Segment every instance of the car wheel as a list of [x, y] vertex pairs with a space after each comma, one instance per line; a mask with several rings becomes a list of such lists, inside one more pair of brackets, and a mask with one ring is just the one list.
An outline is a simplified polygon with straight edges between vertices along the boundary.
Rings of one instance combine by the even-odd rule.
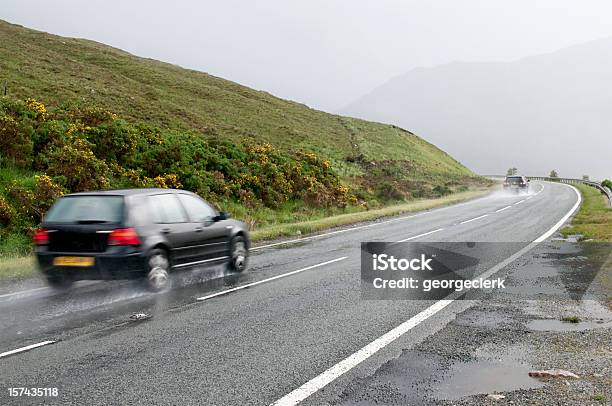
[[65, 290], [69, 289], [72, 285], [73, 284], [73, 280], [63, 275], [49, 275], [46, 277], [48, 285], [51, 287], [55, 289]]
[[240, 236], [236, 236], [231, 240], [230, 247], [230, 261], [228, 266], [231, 271], [240, 272], [244, 271], [246, 269], [248, 260], [248, 249], [244, 237]]
[[167, 252], [162, 249], [153, 249], [147, 260], [147, 285], [150, 290], [157, 292], [170, 288], [170, 278], [169, 274], [170, 264]]

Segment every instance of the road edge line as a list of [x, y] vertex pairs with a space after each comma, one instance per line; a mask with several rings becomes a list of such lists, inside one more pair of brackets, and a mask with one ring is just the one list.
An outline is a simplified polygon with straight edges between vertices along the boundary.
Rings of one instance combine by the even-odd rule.
[[50, 341], [45, 341], [27, 346], [19, 348], [1, 353], [0, 354], [0, 358], [8, 357], [8, 356], [24, 352], [40, 347], [47, 345], [56, 343], [56, 341], [48, 340]]

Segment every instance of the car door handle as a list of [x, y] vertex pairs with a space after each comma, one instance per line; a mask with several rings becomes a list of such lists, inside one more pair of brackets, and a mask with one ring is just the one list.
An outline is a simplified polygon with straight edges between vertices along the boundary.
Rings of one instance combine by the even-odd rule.
[[162, 231], [161, 232], [165, 234], [167, 234], [171, 232], [171, 229], [169, 228], [164, 228], [160, 230]]
[[195, 232], [201, 232], [205, 229], [203, 227], [199, 226], [194, 228]]

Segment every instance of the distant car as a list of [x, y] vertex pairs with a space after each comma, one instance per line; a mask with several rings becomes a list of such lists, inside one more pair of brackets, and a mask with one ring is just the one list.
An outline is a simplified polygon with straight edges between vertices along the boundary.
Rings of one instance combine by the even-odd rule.
[[507, 176], [504, 181], [503, 186], [504, 190], [508, 191], [512, 191], [517, 193], [521, 192], [525, 192], [529, 191], [529, 180], [524, 176]]
[[244, 223], [230, 219], [226, 213], [216, 211], [213, 207], [197, 195], [188, 191], [165, 189], [125, 189], [70, 194], [58, 199], [45, 216], [41, 228], [36, 231], [34, 238], [38, 263], [51, 286], [66, 287], [76, 280], [89, 279], [116, 279], [145, 278], [150, 288], [157, 291], [169, 285], [169, 271], [202, 264], [226, 263], [231, 270], [240, 272], [246, 269], [250, 244], [248, 230]]

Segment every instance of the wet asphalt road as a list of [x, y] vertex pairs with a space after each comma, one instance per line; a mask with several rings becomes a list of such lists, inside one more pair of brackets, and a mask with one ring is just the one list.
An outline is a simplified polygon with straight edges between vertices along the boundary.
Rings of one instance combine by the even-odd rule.
[[[509, 196], [498, 193], [466, 203], [380, 222], [314, 239], [253, 250], [248, 273], [238, 276], [224, 275], [221, 268], [195, 270], [178, 274], [177, 288], [166, 294], [150, 295], [135, 283], [124, 281], [78, 285], [68, 294], [43, 289], [17, 296], [0, 297], [0, 353], [47, 340], [57, 343], [0, 359], [0, 404], [37, 403], [42, 399], [8, 397], [8, 387], [58, 387], [59, 397], [43, 399], [48, 404], [154, 404], [267, 405], [282, 397], [429, 306], [431, 301], [366, 301], [360, 299], [360, 242], [365, 241], [397, 241], [427, 233], [414, 241], [477, 241], [529, 243], [554, 226], [576, 203], [577, 196], [571, 188], [558, 184], [532, 182], [532, 196]], [[468, 303], [455, 302], [307, 399], [303, 404], [323, 404], [335, 399], [351, 381], [369, 374], [398, 353], [436, 332]], [[336, 262], [198, 303], [196, 298], [343, 257]], [[484, 254], [480, 259], [483, 267], [496, 265], [513, 253], [498, 251]], [[151, 314], [149, 321], [131, 322], [130, 315], [141, 312]]]

